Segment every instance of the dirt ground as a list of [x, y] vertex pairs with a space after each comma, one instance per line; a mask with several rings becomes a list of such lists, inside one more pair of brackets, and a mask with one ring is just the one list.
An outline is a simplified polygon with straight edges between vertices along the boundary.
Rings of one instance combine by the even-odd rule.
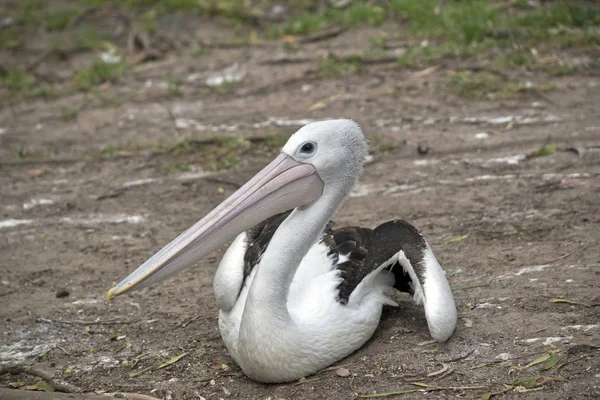
[[[329, 39], [303, 45], [294, 57], [309, 59], [283, 63], [284, 45], [215, 49], [199, 59], [183, 54], [162, 60], [102, 89], [102, 98], [119, 99], [118, 104], [104, 104], [100, 97], [78, 92], [49, 101], [31, 100], [4, 105], [0, 111], [0, 279], [1, 319], [0, 360], [3, 366], [32, 363], [84, 391], [141, 393], [167, 399], [349, 399], [357, 395], [419, 389], [404, 398], [476, 398], [499, 391], [505, 399], [588, 399], [600, 397], [600, 230], [600, 79], [592, 74], [549, 78], [556, 89], [545, 93], [528, 92], [507, 100], [466, 100], [443, 89], [448, 72], [458, 66], [450, 63], [422, 71], [399, 68], [393, 64], [370, 64], [364, 72], [335, 79], [314, 78], [316, 63], [309, 58], [322, 52], [364, 49], [382, 28], [359, 28]], [[336, 117], [352, 118], [362, 126], [373, 147], [373, 157], [366, 166], [360, 182], [335, 219], [337, 226], [356, 224], [372, 227], [394, 217], [408, 220], [422, 231], [445, 269], [453, 287], [460, 318], [454, 336], [445, 344], [431, 344], [423, 311], [407, 296], [397, 295], [400, 307], [386, 309], [378, 331], [364, 347], [337, 364], [350, 370], [350, 377], [330, 369], [292, 384], [266, 385], [247, 380], [228, 354], [220, 338], [211, 282], [223, 249], [194, 268], [162, 284], [104, 303], [106, 290], [219, 203], [275, 156], [281, 140], [308, 121]], [[225, 135], [238, 138], [237, 158], [230, 162], [210, 140]], [[226, 70], [244, 80], [223, 90], [207, 87], [206, 81]], [[220, 25], [203, 19], [197, 34], [225, 39], [229, 32]], [[15, 381], [34, 385], [39, 379], [26, 374], [0, 376], [2, 388]], [[170, 74], [184, 77], [177, 96], [164, 96]], [[521, 378], [550, 377], [529, 389], [506, 387]], [[557, 151], [544, 157], [527, 157], [549, 142], [557, 145]], [[536, 83], [539, 75], [512, 69], [510, 77]], [[561, 358], [557, 365], [544, 370], [547, 361], [528, 365], [546, 354]], [[169, 147], [176, 138], [192, 139], [182, 151]], [[211, 168], [206, 159], [227, 163], [228, 168]], [[75, 118], [65, 118], [64, 109], [78, 109]], [[184, 354], [178, 361], [159, 369], [162, 362]], [[32, 157], [15, 157], [24, 148]], [[186, 30], [184, 22], [172, 28]]]

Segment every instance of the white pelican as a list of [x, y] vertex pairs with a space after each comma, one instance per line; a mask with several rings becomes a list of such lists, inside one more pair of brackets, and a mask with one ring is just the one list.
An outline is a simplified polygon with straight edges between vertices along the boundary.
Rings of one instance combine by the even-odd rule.
[[261, 382], [289, 382], [314, 373], [353, 353], [368, 340], [377, 328], [384, 305], [398, 305], [388, 294], [393, 288], [412, 294], [416, 303], [423, 304], [430, 334], [435, 340], [445, 341], [454, 333], [457, 317], [455, 303], [445, 275], [428, 244], [413, 226], [401, 220], [387, 222], [374, 229], [351, 227], [333, 230], [330, 221], [358, 179], [367, 150], [367, 143], [359, 126], [351, 120], [332, 120], [308, 124], [291, 136], [278, 157], [220, 205], [157, 253], [106, 294], [107, 298], [154, 284], [191, 265], [234, 238], [218, 267], [214, 280], [214, 294], [220, 310], [219, 325], [222, 337], [230, 354], [248, 377]]

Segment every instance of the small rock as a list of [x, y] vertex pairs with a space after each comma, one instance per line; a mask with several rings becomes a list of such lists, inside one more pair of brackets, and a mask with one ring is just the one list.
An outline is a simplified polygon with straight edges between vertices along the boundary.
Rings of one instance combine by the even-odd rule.
[[58, 289], [56, 293], [56, 298], [64, 298], [69, 296], [70, 294], [70, 293], [67, 289], [61, 288], [62, 289]]
[[348, 369], [344, 368], [338, 368], [335, 372], [336, 375], [342, 377], [346, 377], [350, 375], [350, 371]]

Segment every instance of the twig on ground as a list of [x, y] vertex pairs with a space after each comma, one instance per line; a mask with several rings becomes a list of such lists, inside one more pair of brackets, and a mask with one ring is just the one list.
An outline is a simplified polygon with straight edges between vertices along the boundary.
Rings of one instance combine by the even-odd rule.
[[13, 374], [25, 374], [38, 377], [42, 379], [47, 382], [54, 387], [57, 391], [67, 393], [79, 393], [83, 390], [76, 386], [54, 377], [54, 374], [43, 370], [36, 367], [20, 366], [14, 366], [12, 367], [8, 367], [0, 370], [0, 375], [8, 373]]
[[474, 349], [473, 349], [462, 355], [451, 359], [439, 361], [442, 363], [450, 363], [463, 360], [469, 357], [474, 351]]
[[295, 43], [304, 44], [330, 39], [338, 36], [346, 31], [346, 29], [341, 27], [337, 24], [333, 24], [320, 31], [315, 33], [299, 37], [294, 40]]
[[69, 355], [70, 357], [71, 353], [72, 352], [70, 352], [61, 346], [59, 345], [57, 345], [57, 349], [58, 347], [65, 355]]
[[118, 398], [123, 398], [131, 400], [161, 400], [161, 399], [151, 396], [142, 394], [134, 393], [130, 393], [119, 392], [115, 393], [109, 394], [104, 394], [104, 396], [108, 396]]
[[586, 358], [589, 357], [589, 353], [585, 355], [572, 360], [567, 361], [560, 365], [556, 367], [556, 370], [558, 370], [569, 364], [574, 363], [581, 360]]
[[570, 252], [562, 255], [549, 261], [547, 261], [541, 264], [550, 264], [557, 261], [564, 259], [570, 256], [574, 252]]
[[532, 335], [533, 335], [541, 332], [546, 330], [551, 326], [546, 326], [546, 327], [535, 331], [529, 334]]
[[191, 318], [188, 320], [184, 320], [177, 324], [176, 327], [180, 327], [184, 328], [191, 323], [197, 320], [202, 316], [200, 315], [196, 315], [196, 316]]
[[427, 377], [430, 377], [440, 375], [446, 372], [451, 367], [446, 363], [442, 362], [442, 367], [440, 370], [432, 372], [427, 374]]
[[485, 389], [487, 386], [453, 386], [447, 387], [429, 386], [427, 387], [423, 387], [419, 389], [411, 389], [396, 391], [382, 393], [366, 394], [356, 394], [357, 397], [362, 398], [378, 398], [418, 392], [426, 392], [448, 390], [470, 390]]
[[373, 57], [358, 53], [346, 53], [340, 54], [329, 52], [328, 53], [315, 56], [286, 56], [263, 60], [259, 64], [268, 65], [298, 64], [321, 61], [328, 58], [332, 59], [338, 62], [357, 62], [366, 65], [384, 64], [397, 62], [399, 56], [393, 55], [386, 55]]
[[459, 290], [463, 290], [475, 288], [485, 287], [489, 287], [491, 285], [488, 283], [478, 283], [476, 284], [472, 284], [460, 286], [452, 287], [453, 292], [454, 291]]
[[132, 324], [140, 322], [142, 320], [123, 321], [125, 320], [101, 321], [84, 321], [62, 320], [52, 320], [40, 317], [36, 319], [39, 321], [49, 323], [55, 323], [71, 325], [113, 325], [128, 324]]
[[351, 363], [349, 364], [348, 364], [332, 366], [325, 368], [317, 372], [318, 373], [335, 370], [342, 368], [348, 368], [356, 365], [358, 363]]

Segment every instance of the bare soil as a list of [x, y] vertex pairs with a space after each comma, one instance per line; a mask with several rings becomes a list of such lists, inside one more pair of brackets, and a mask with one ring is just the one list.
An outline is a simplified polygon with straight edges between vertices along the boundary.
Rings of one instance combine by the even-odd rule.
[[[430, 71], [406, 70], [391, 64], [372, 64], [364, 72], [335, 79], [314, 78], [319, 61], [268, 64], [264, 61], [290, 56], [281, 44], [264, 46], [216, 49], [197, 59], [183, 52], [148, 65], [118, 82], [101, 87], [102, 97], [118, 100], [118, 104], [104, 104], [100, 97], [78, 92], [47, 101], [30, 99], [0, 108], [0, 281], [1, 317], [0, 360], [3, 365], [33, 363], [86, 392], [129, 392], [176, 399], [319, 399], [349, 399], [356, 395], [414, 389], [406, 398], [478, 398], [486, 393], [501, 392], [505, 399], [588, 399], [600, 397], [600, 229], [600, 78], [588, 75], [550, 77], [519, 70], [506, 71], [513, 79], [556, 84], [553, 92], [524, 92], [514, 99], [467, 101], [446, 91], [447, 71], [459, 67], [452, 62]], [[104, 303], [106, 290], [219, 203], [278, 153], [272, 138], [291, 134], [308, 120], [349, 117], [361, 124], [375, 151], [355, 190], [335, 220], [337, 225], [373, 226], [393, 218], [407, 219], [421, 230], [446, 270], [454, 291], [460, 317], [455, 335], [445, 344], [423, 343], [430, 339], [422, 309], [398, 294], [399, 307], [386, 309], [378, 331], [364, 347], [338, 363], [352, 373], [344, 378], [329, 369], [293, 384], [267, 385], [248, 380], [228, 354], [220, 338], [211, 284], [222, 250], [166, 283]], [[375, 29], [354, 29], [332, 39], [303, 45], [293, 56], [310, 58], [323, 52], [367, 49]], [[216, 169], [206, 160], [220, 150], [205, 140], [224, 136], [251, 138], [228, 169]], [[245, 78], [241, 83], [216, 89], [207, 87], [205, 79], [235, 65]], [[530, 390], [507, 389], [506, 385], [525, 377], [556, 377]], [[227, 40], [228, 29], [203, 19], [200, 33]], [[527, 367], [528, 363], [549, 352], [557, 352], [561, 362], [544, 372], [544, 362]], [[29, 385], [40, 380], [30, 375], [1, 375], [0, 385], [21, 381]], [[169, 75], [183, 76], [180, 95], [167, 95]], [[541, 157], [527, 158], [549, 141], [557, 145], [557, 152]], [[168, 147], [177, 137], [196, 140], [181, 152]], [[171, 365], [157, 369], [161, 362], [186, 354]], [[77, 109], [74, 119], [64, 118], [64, 109]], [[410, 384], [416, 381], [443, 389], [433, 390]], [[445, 244], [445, 240], [469, 234], [465, 239]], [[15, 156], [22, 149], [32, 156]], [[570, 303], [549, 301], [560, 297]], [[185, 29], [182, 22], [172, 29]]]

